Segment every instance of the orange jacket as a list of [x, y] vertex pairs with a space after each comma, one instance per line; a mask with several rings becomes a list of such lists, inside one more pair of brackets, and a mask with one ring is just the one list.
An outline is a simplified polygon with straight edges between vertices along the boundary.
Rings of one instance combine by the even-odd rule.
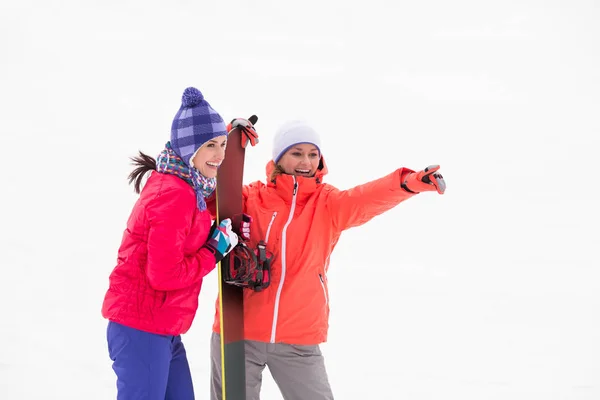
[[[291, 175], [278, 175], [274, 183], [270, 182], [266, 185], [259, 181], [243, 187], [244, 212], [252, 216], [251, 245], [255, 247], [259, 240], [267, 241], [267, 250], [273, 253], [271, 268], [271, 282], [268, 288], [260, 292], [244, 289], [244, 323], [245, 339], [264, 342], [310, 345], [325, 342], [327, 338], [329, 312], [327, 278], [329, 258], [343, 230], [361, 225], [414, 195], [401, 189], [401, 178], [413, 170], [401, 168], [384, 177], [348, 190], [339, 190], [328, 184], [322, 183], [323, 176], [328, 172], [323, 160], [323, 166], [313, 178], [298, 177]], [[214, 332], [220, 332], [218, 301], [213, 327]], [[267, 176], [270, 176], [276, 165], [271, 161], [267, 166]]]

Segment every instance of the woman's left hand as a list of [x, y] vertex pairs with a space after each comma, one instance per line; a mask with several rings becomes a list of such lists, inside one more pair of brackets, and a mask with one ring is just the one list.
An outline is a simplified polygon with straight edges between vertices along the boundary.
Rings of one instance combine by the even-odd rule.
[[240, 238], [246, 241], [250, 240], [250, 228], [252, 221], [252, 217], [249, 215], [244, 213], [242, 214], [238, 214], [234, 216], [233, 221], [233, 227], [234, 231], [238, 234]]
[[240, 118], [236, 118], [232, 120], [230, 124], [227, 125], [227, 129], [230, 134], [232, 130], [237, 128], [241, 130], [241, 145], [244, 149], [250, 141], [251, 146], [255, 146], [259, 141], [257, 132], [254, 127], [258, 119], [256, 115], [252, 115], [249, 119]]

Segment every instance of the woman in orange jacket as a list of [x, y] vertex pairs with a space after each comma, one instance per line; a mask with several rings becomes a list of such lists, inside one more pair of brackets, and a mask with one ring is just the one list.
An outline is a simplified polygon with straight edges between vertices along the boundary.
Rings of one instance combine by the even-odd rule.
[[[361, 225], [421, 192], [436, 191], [443, 195], [446, 183], [438, 172], [439, 166], [432, 166], [418, 172], [405, 168], [398, 169], [383, 177], [347, 190], [341, 190], [323, 182], [327, 169], [318, 133], [309, 125], [300, 121], [291, 121], [280, 127], [274, 138], [272, 158], [266, 166], [267, 184], [258, 181], [243, 187], [244, 211], [252, 217], [250, 246], [255, 247], [261, 240], [272, 255], [269, 286], [260, 291], [244, 289], [246, 373], [247, 399], [259, 399], [262, 372], [267, 365], [285, 400], [324, 400], [333, 398], [319, 345], [327, 340], [329, 309], [327, 273], [330, 256], [344, 230]], [[218, 308], [217, 307], [211, 344], [212, 373], [211, 380], [211, 399], [221, 399], [220, 332]]]

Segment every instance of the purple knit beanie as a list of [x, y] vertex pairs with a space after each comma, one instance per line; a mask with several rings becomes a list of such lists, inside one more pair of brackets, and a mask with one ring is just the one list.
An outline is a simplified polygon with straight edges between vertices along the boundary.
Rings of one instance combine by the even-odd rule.
[[170, 142], [173, 149], [183, 160], [188, 167], [190, 166], [190, 159], [201, 146], [209, 140], [222, 135], [227, 135], [226, 125], [221, 117], [210, 105], [199, 90], [193, 87], [187, 87], [183, 93], [181, 106], [174, 118], [171, 130], [171, 138]]

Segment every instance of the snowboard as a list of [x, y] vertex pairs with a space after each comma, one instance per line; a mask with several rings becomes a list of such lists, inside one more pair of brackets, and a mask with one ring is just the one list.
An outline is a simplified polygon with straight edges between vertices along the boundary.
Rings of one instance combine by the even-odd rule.
[[[246, 400], [245, 363], [244, 330], [243, 301], [243, 288], [225, 283], [224, 278], [232, 260], [229, 254], [222, 259], [217, 267], [218, 271], [221, 351], [221, 374], [222, 400]], [[245, 148], [242, 144], [243, 129], [238, 127], [231, 130], [228, 135], [225, 157], [219, 168], [217, 175], [216, 202], [217, 223], [224, 219], [229, 218], [233, 221], [235, 216], [243, 213], [242, 193], [245, 152]], [[247, 119], [254, 125], [258, 118], [254, 115]]]

